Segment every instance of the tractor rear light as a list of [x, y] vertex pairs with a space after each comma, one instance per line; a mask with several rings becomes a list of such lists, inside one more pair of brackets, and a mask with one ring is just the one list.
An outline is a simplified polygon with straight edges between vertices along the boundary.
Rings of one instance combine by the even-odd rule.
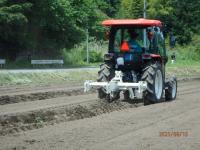
[[149, 54], [143, 54], [142, 57], [142, 59], [151, 59], [151, 55]]

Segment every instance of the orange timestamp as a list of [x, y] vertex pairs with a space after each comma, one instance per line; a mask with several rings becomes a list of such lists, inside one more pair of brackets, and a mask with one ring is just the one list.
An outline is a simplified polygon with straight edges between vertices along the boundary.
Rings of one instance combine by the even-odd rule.
[[161, 131], [160, 133], [159, 131], [159, 136], [162, 137], [188, 137], [188, 131]]

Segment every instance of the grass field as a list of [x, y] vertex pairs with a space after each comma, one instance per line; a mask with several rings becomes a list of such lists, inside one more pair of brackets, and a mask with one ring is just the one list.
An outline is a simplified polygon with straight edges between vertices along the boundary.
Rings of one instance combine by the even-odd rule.
[[[64, 70], [60, 71], [44, 72], [32, 72], [20, 73], [22, 72], [17, 73], [13, 73], [6, 71], [0, 71], [0, 86], [7, 85], [29, 85], [33, 84], [35, 85], [42, 84], [46, 84], [57, 83], [55, 84], [64, 83], [69, 83], [76, 82], [81, 84], [86, 80], [96, 80], [97, 76], [97, 73], [98, 69], [94, 69], [84, 70], [78, 69], [76, 70]], [[185, 65], [177, 63], [173, 64], [168, 63], [166, 71], [168, 75], [175, 75], [178, 77], [191, 77], [195, 76], [195, 77], [199, 76], [200, 78], [200, 65], [194, 65], [196, 64], [189, 65]]]
[[5, 71], [0, 71], [0, 86], [5, 85], [24, 85], [29, 84], [27, 85], [34, 84], [48, 84], [55, 83], [57, 84], [65, 82], [68, 83], [73, 82], [77, 82], [77, 83], [90, 79], [96, 79], [97, 70], [95, 69], [96, 70], [91, 70], [85, 71], [87, 70], [69, 71], [61, 71], [43, 72], [35, 72], [17, 73], [12, 73]]

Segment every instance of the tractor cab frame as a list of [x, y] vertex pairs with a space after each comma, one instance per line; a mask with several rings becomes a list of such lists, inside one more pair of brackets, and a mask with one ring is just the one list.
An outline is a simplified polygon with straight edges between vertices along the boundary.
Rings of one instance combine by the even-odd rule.
[[[128, 41], [127, 34], [128, 30], [135, 30], [137, 33], [140, 39], [139, 43], [140, 43], [142, 50], [143, 51], [139, 53], [143, 55], [142, 56], [143, 60], [155, 59], [160, 61], [166, 63], [168, 59], [167, 58], [165, 44], [165, 40], [162, 31], [162, 24], [160, 21], [156, 20], [138, 19], [134, 19], [136, 20], [107, 20], [102, 23], [105, 26], [110, 27], [109, 36], [109, 43], [108, 54], [117, 54], [126, 52], [134, 53], [137, 55], [138, 52], [131, 51], [130, 49], [125, 51], [122, 49], [123, 43]], [[145, 37], [146, 39], [145, 38], [146, 43], [144, 43], [144, 39]], [[116, 48], [116, 45], [118, 45], [118, 48]], [[147, 35], [144, 37], [144, 33], [145, 34]]]

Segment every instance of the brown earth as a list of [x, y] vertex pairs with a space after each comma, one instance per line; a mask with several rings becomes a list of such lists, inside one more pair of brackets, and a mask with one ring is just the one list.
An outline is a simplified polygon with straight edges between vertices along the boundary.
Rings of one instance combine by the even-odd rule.
[[26, 86], [22, 87], [1, 87], [0, 90], [0, 120], [0, 149], [78, 149], [92, 149], [111, 149], [155, 150], [175, 149], [188, 150], [199, 150], [200, 144], [200, 86], [200, 80], [192, 80], [190, 81], [183, 81], [179, 82], [178, 95], [176, 101], [161, 103], [147, 106], [143, 106], [142, 102], [138, 101], [128, 102], [121, 100], [109, 104], [103, 101], [97, 99], [96, 93], [84, 94], [80, 85], [75, 85], [68, 87], [65, 85], [58, 85], [35, 87]]

